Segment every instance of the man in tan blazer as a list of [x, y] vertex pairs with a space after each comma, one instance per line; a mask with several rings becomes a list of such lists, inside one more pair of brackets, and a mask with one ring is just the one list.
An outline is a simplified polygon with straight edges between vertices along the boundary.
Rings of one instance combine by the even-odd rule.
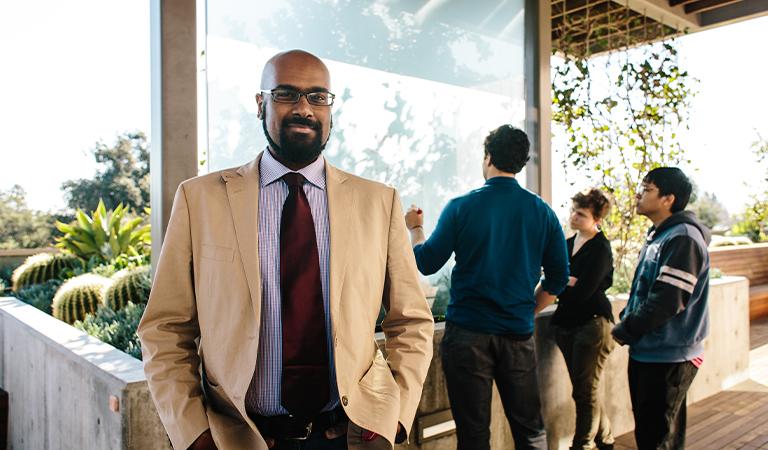
[[[275, 55], [265, 66], [260, 93], [256, 97], [269, 147], [253, 161], [238, 168], [211, 173], [185, 181], [178, 187], [148, 306], [139, 326], [146, 376], [157, 409], [174, 448], [269, 449], [389, 448], [405, 439], [412, 425], [432, 353], [433, 320], [418, 281], [418, 273], [395, 189], [348, 174], [328, 164], [321, 155], [330, 134], [332, 98], [328, 69], [315, 55], [295, 50]], [[383, 325], [386, 358], [374, 340], [375, 323], [382, 304], [387, 312]]]

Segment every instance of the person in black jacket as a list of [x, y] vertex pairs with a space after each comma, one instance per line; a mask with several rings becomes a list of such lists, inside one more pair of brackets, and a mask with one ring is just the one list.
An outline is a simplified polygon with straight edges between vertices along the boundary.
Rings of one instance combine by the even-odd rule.
[[552, 319], [555, 330], [556, 341], [565, 359], [573, 388], [572, 394], [576, 407], [576, 424], [571, 449], [592, 449], [596, 445], [599, 450], [612, 449], [614, 440], [609, 419], [604, 408], [599, 391], [599, 385], [606, 359], [615, 346], [611, 333], [613, 318], [611, 305], [604, 291], [613, 283], [613, 261], [610, 243], [599, 228], [601, 221], [607, 214], [610, 208], [610, 198], [599, 189], [593, 188], [573, 196], [569, 227], [578, 233], [567, 240], [571, 276], [566, 290], [559, 295], [558, 307]]

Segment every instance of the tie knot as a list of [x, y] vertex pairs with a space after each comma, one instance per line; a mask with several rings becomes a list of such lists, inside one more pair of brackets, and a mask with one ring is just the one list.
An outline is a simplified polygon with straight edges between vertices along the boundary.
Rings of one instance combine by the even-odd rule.
[[302, 174], [293, 172], [289, 172], [282, 176], [284, 181], [288, 184], [289, 188], [298, 187], [302, 187], [303, 183], [305, 179]]

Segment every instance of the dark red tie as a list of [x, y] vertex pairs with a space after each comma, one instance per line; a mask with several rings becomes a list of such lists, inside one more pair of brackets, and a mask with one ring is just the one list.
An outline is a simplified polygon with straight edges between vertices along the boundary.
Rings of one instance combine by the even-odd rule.
[[320, 266], [314, 224], [309, 203], [303, 189], [304, 176], [297, 173], [288, 173], [282, 177], [289, 187], [289, 194], [284, 204], [281, 219], [280, 250], [280, 281], [282, 301], [282, 358], [283, 364], [281, 397], [283, 406], [293, 415], [309, 419], [314, 418], [328, 402], [330, 396], [328, 354]]

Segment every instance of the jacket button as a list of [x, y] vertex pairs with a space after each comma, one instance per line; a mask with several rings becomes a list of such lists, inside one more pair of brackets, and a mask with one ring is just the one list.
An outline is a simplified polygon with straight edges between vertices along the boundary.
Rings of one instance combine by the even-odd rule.
[[348, 398], [346, 396], [342, 396], [342, 399], [341, 399], [343, 406], [347, 406], [348, 404]]

